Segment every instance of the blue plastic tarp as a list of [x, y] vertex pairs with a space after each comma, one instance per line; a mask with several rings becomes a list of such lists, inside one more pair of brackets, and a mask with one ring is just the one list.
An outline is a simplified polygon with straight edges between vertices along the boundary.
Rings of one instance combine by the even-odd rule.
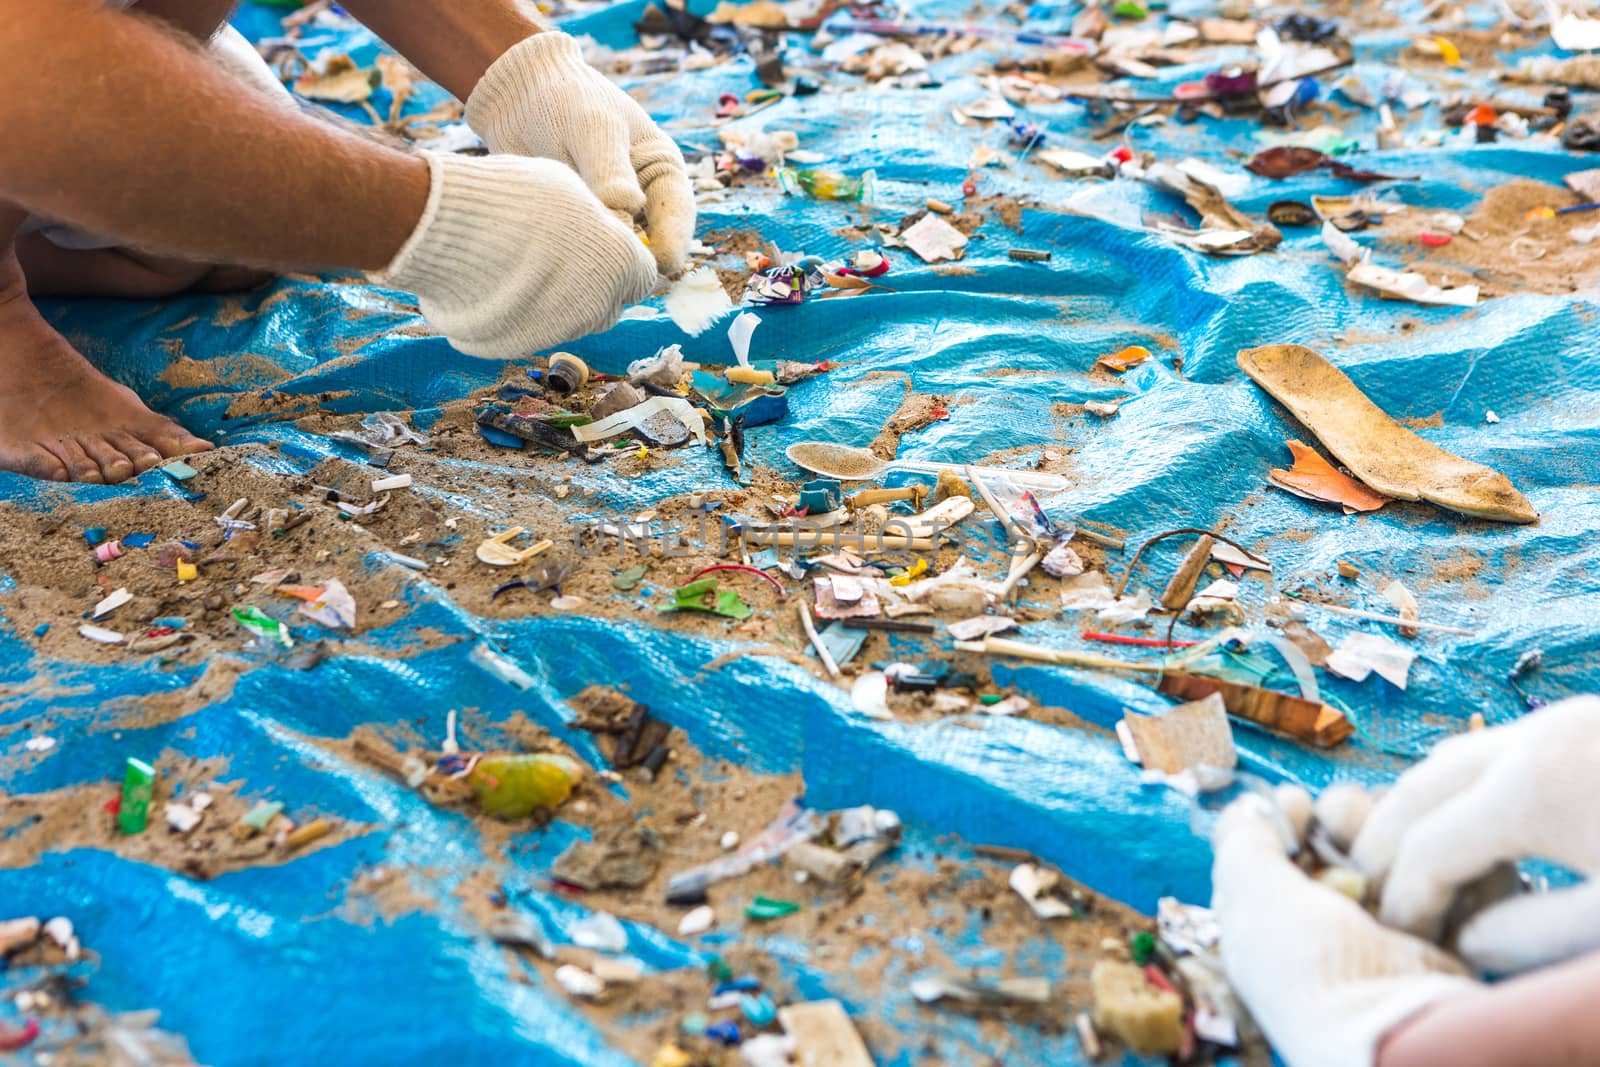
[[[1600, 596], [1600, 336], [1592, 294], [1498, 297], [1469, 312], [1389, 303], [1351, 289], [1312, 231], [1293, 231], [1274, 254], [1208, 259], [1126, 222], [1179, 203], [1129, 180], [1080, 184], [1030, 164], [979, 174], [984, 193], [1027, 199], [1018, 233], [989, 222], [958, 267], [926, 267], [893, 250], [892, 291], [763, 312], [751, 357], [835, 361], [835, 369], [792, 390], [787, 419], [750, 434], [750, 461], [788, 471], [783, 448], [805, 438], [866, 445], [898, 406], [904, 386], [955, 398], [950, 417], [904, 437], [900, 456], [966, 462], [1054, 449], [1069, 456], [1073, 488], [1047, 502], [1057, 519], [1088, 518], [1126, 530], [1130, 546], [1167, 527], [1220, 525], [1274, 562], [1273, 582], [1245, 582], [1245, 606], [1309, 585], [1360, 607], [1389, 610], [1370, 579], [1351, 587], [1332, 578], [1336, 559], [1411, 586], [1428, 620], [1471, 628], [1473, 637], [1423, 633], [1408, 690], [1328, 679], [1325, 690], [1351, 710], [1359, 735], [1330, 753], [1246, 729], [1236, 731], [1246, 769], [1276, 781], [1385, 780], [1476, 711], [1499, 723], [1524, 710], [1503, 679], [1519, 654], [1541, 648], [1546, 666], [1527, 683], [1546, 698], [1597, 688]], [[1204, 821], [1179, 793], [1141, 787], [1109, 729], [1125, 710], [1166, 707], [1149, 688], [1107, 673], [997, 664], [996, 682], [1081, 715], [1098, 732], [995, 717], [931, 723], [878, 722], [853, 711], [848, 694], [779, 659], [744, 658], [709, 673], [701, 666], [738, 643], [675, 635], [671, 626], [546, 615], [488, 620], [464, 611], [430, 575], [409, 576], [405, 618], [362, 639], [387, 654], [348, 652], [304, 673], [240, 649], [249, 666], [229, 696], [172, 722], [128, 731], [98, 726], [116, 701], [191, 685], [204, 665], [94, 664], [44, 657], [30, 633], [0, 627], [0, 789], [20, 794], [106, 780], [130, 753], [228, 756], [230, 777], [375, 829], [297, 861], [197, 882], [103, 852], [74, 851], [0, 873], [0, 914], [68, 914], [101, 961], [84, 993], [113, 1009], [157, 1008], [203, 1062], [222, 1064], [460, 1062], [610, 1065], [630, 1062], [554, 988], [515, 982], [450, 892], [483, 855], [470, 823], [305, 741], [474, 705], [499, 718], [519, 712], [568, 737], [563, 699], [592, 682], [620, 684], [708, 752], [767, 772], [802, 771], [811, 805], [895, 807], [927, 853], [965, 854], [939, 834], [1032, 850], [1093, 888], [1148, 912], [1165, 893], [1202, 903], [1210, 896]], [[345, 447], [284, 422], [227, 418], [229, 404], [252, 393], [333, 394], [332, 411], [407, 410], [425, 427], [434, 408], [496, 380], [501, 366], [466, 358], [423, 330], [402, 299], [350, 281], [283, 280], [243, 297], [189, 297], [156, 304], [84, 300], [46, 303], [48, 318], [115, 378], [219, 443], [274, 442], [280, 472], [304, 472]], [[1496, 526], [1409, 504], [1349, 518], [1264, 485], [1298, 428], [1235, 367], [1239, 349], [1279, 341], [1317, 347], [1391, 415], [1425, 421], [1424, 438], [1505, 472], [1541, 512], [1536, 526]], [[976, 144], [1004, 147], [1005, 130], [955, 127], [948, 110], [982, 95], [970, 74], [997, 54], [988, 48], [936, 63], [942, 85], [911, 91], [826, 73], [823, 94], [785, 100], [744, 125], [798, 131], [802, 143], [845, 171], [877, 170], [878, 202], [851, 210], [853, 220], [898, 221], [931, 196], [956, 200]], [[1465, 212], [1487, 190], [1516, 176], [1554, 181], [1588, 163], [1565, 152], [1510, 143], [1371, 154], [1362, 165], [1425, 177], [1399, 186], [1406, 203]], [[844, 206], [787, 198], [764, 180], [702, 205], [701, 232], [751, 230], [787, 249], [834, 257], [853, 250]], [[977, 1032], [971, 1019], [915, 1009], [898, 980], [866, 988], [808, 970], [803, 946], [787, 946], [799, 982], [898, 1028], [909, 1039], [883, 1062], [913, 1064], [924, 1044], [956, 1063]], [[749, 60], [627, 82], [684, 146], [711, 146], [716, 98], [757, 85]], [[356, 923], [329, 904], [360, 869], [377, 862], [437, 872], [436, 908], [381, 923]], [[632, 320], [567, 347], [610, 372], [669, 343], [710, 364], [732, 360], [721, 329], [692, 340], [661, 318]], [[1259, 144], [1253, 120], [1130, 128], [1133, 147], [1230, 166]], [[594, 476], [618, 515], [727, 478], [715, 453], [691, 449], [636, 479]], [[122, 487], [45, 486], [0, 474], [0, 497], [29, 509], [183, 491], [154, 472]], [[524, 850], [505, 882], [558, 936], [572, 915], [536, 885], [569, 833], [558, 824]], [[1054, 146], [1104, 152], [1081, 103], [1030, 109]], [[1278, 184], [1255, 178], [1237, 206], [1259, 216], [1273, 200], [1352, 188], [1318, 172]], [[568, 28], [620, 49], [643, 5], [629, 1], [571, 19]], [[1077, 1063], [1075, 1039], [1020, 1030], [1008, 1063]], [[517, 693], [468, 662], [477, 639], [489, 638], [536, 681]], [[1356, 74], [1379, 80], [1409, 37], [1401, 31], [1358, 38]], [[633, 950], [655, 968], [697, 964], [699, 949], [635, 928]], [[1136, 342], [1158, 355], [1112, 383], [1089, 373], [1097, 357]], [[362, 30], [318, 28], [314, 35], [368, 63], [380, 46]], [[1111, 421], [1057, 416], [1054, 406], [1130, 396]], [[205, 386], [164, 381], [174, 346], [211, 373]], [[23, 758], [21, 723], [48, 721], [58, 750]], [[1027, 639], [1068, 647], [1079, 644], [1072, 618], [1027, 628]], [[276, 12], [247, 4], [236, 21], [253, 38], [277, 33]], [[947, 950], [975, 965], [995, 960], [976, 929]], [[1317, 628], [1333, 640], [1369, 625], [1312, 614]], [[490, 488], [449, 506], [502, 514]], [[1344, 132], [1371, 143], [1374, 120], [1354, 111]], [[1008, 247], [1050, 250], [1048, 264], [1012, 262]], [[1065, 27], [1071, 9], [1041, 6], [1040, 26]], [[421, 629], [469, 640], [425, 647], [411, 639]], [[1046, 956], [1034, 961], [1057, 974], [1090, 961]], [[960, 4], [932, 0], [918, 14], [956, 18]], [[1155, 550], [1151, 582], [1182, 549]], [[14, 590], [0, 560], [0, 621]], [[523, 457], [510, 453], [486, 474], [514, 472]], [[1162, 89], [1200, 71], [1167, 72]]]

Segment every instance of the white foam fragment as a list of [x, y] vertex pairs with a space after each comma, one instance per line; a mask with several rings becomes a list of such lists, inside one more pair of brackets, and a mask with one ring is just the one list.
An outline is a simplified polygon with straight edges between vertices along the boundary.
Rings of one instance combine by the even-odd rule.
[[1410, 666], [1416, 657], [1414, 652], [1390, 640], [1373, 634], [1357, 633], [1346, 638], [1335, 651], [1327, 657], [1326, 666], [1331, 672], [1360, 683], [1374, 672], [1399, 689], [1406, 689]]
[[714, 269], [702, 267], [683, 276], [668, 292], [664, 302], [667, 313], [678, 327], [691, 336], [699, 336], [718, 319], [734, 308]]

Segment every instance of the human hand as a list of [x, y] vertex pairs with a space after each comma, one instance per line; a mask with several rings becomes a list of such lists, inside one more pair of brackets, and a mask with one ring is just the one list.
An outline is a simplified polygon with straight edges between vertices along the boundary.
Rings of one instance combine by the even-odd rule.
[[1247, 795], [1224, 811], [1214, 830], [1213, 906], [1221, 928], [1221, 955], [1228, 980], [1289, 1067], [1371, 1067], [1380, 1041], [1389, 1030], [1435, 1001], [1479, 987], [1458, 960], [1418, 938], [1384, 927], [1348, 898], [1312, 880], [1289, 860], [1287, 841], [1261, 798]]
[[426, 208], [415, 229], [388, 267], [374, 275], [375, 282], [417, 294], [422, 313], [460, 352], [479, 357], [510, 360], [611, 326], [625, 305], [644, 299], [658, 279], [655, 263], [630, 229], [617, 220], [568, 167], [554, 161], [510, 156], [471, 157], [425, 152], [432, 180]]
[[[1457, 736], [1441, 743], [1374, 805], [1350, 851], [1355, 862], [1382, 885], [1380, 917], [1390, 925], [1436, 940], [1455, 894], [1499, 862], [1538, 858], [1558, 863], [1589, 877], [1600, 871], [1600, 822], [1591, 815], [1593, 775], [1600, 766], [1600, 697], [1577, 697], [1543, 708], [1507, 725]], [[1504, 974], [1553, 963], [1600, 946], [1600, 885], [1592, 879], [1576, 887], [1520, 896], [1484, 909], [1462, 927], [1456, 945], [1466, 959], [1486, 972]]]
[[564, 33], [548, 31], [527, 38], [510, 48], [490, 66], [467, 99], [465, 116], [469, 125], [494, 152], [550, 158], [572, 166], [607, 207], [630, 219], [644, 214], [651, 250], [663, 274], [683, 268], [693, 236], [696, 210], [694, 196], [680, 149], [632, 98], [584, 61], [578, 42]]

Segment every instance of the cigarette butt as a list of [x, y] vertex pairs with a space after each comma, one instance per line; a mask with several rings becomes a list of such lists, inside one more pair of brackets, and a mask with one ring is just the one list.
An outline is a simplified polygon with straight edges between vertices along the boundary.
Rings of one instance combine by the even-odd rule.
[[284, 838], [284, 848], [289, 851], [295, 851], [331, 833], [335, 827], [328, 820], [319, 817], [295, 829]]

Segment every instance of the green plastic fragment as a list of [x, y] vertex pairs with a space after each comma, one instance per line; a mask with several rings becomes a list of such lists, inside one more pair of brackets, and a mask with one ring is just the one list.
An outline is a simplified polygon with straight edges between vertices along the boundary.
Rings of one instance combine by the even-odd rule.
[[979, 697], [980, 704], [987, 706], [993, 706], [998, 704], [1005, 698], [1000, 694], [984, 694]]
[[614, 589], [625, 592], [634, 589], [645, 576], [647, 569], [645, 565], [641, 564], [616, 573], [612, 583]]
[[707, 577], [684, 585], [675, 590], [673, 603], [659, 607], [660, 613], [685, 610], [700, 611], [738, 620], [748, 619], [754, 612], [733, 590], [718, 591], [716, 579]]
[[184, 461], [175, 459], [170, 461], [159, 468], [162, 472], [174, 480], [181, 482], [197, 477], [198, 471]]
[[152, 798], [156, 772], [152, 766], [140, 760], [131, 757], [126, 760], [125, 774], [118, 816], [119, 829], [126, 834], [141, 833], [147, 826], [149, 808]]
[[734, 973], [731, 967], [719, 956], [713, 956], [706, 963], [707, 970], [709, 977], [716, 981], [724, 981], [732, 978]]
[[746, 907], [745, 913], [748, 918], [759, 921], [771, 920], [793, 914], [800, 910], [800, 905], [795, 902], [757, 895]]
[[240, 822], [258, 831], [265, 831], [270, 824], [284, 809], [284, 803], [275, 801], [271, 802], [264, 801], [256, 804], [251, 810], [241, 817]]
[[1132, 958], [1135, 963], [1142, 965], [1146, 963], [1154, 956], [1156, 949], [1156, 942], [1154, 936], [1146, 930], [1136, 934], [1131, 938], [1130, 945]]
[[1117, 17], [1126, 19], [1139, 20], [1146, 18], [1149, 12], [1145, 5], [1135, 0], [1119, 0], [1112, 8], [1112, 14]]
[[286, 648], [293, 648], [293, 640], [286, 626], [279, 621], [265, 614], [253, 606], [232, 608], [232, 613], [237, 622], [248, 630], [264, 638], [277, 641]]

